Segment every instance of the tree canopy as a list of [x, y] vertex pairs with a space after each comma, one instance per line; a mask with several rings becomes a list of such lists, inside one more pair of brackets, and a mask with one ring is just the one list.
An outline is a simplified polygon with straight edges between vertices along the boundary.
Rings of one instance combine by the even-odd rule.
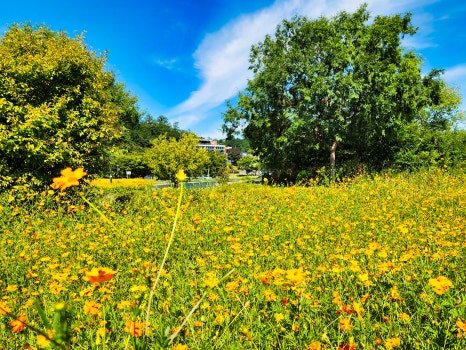
[[[421, 74], [422, 58], [414, 52], [402, 49], [401, 40], [406, 35], [415, 35], [416, 29], [411, 22], [411, 15], [377, 16], [370, 22], [370, 15], [364, 4], [354, 13], [341, 12], [332, 18], [309, 19], [305, 17], [296, 17], [291, 20], [284, 20], [277, 28], [274, 36], [266, 36], [264, 40], [251, 48], [250, 67], [254, 74], [244, 92], [240, 93], [237, 105], [228, 104], [228, 109], [224, 114], [223, 130], [230, 135], [241, 130], [266, 168], [296, 174], [299, 170], [322, 164], [330, 155], [330, 166], [334, 167], [337, 147], [345, 156], [367, 161], [383, 162], [392, 158], [399, 133], [405, 125], [415, 120], [435, 120], [439, 125], [447, 120], [458, 105], [453, 97], [442, 107], [436, 97], [456, 93], [441, 80], [441, 71], [435, 70], [423, 78]], [[439, 112], [435, 117], [431, 111]]]
[[50, 181], [50, 176], [59, 174], [59, 170], [67, 166], [76, 167], [81, 166], [92, 173], [102, 165], [107, 147], [120, 137], [127, 125], [134, 125], [138, 119], [134, 108], [135, 100], [126, 94], [122, 86], [117, 84], [113, 74], [105, 70], [106, 56], [88, 49], [82, 36], [71, 38], [64, 32], [54, 32], [47, 27], [15, 24], [10, 27], [0, 39], [0, 186], [7, 186], [14, 181], [31, 181], [38, 184], [42, 181]]
[[199, 142], [199, 137], [192, 133], [182, 134], [179, 140], [173, 137], [168, 137], [163, 134], [151, 141], [152, 147], [145, 150], [145, 158], [154, 175], [160, 179], [168, 179], [174, 181], [176, 180], [176, 173], [182, 168], [189, 177], [201, 176], [203, 172], [207, 173], [210, 162], [208, 150], [195, 148]]

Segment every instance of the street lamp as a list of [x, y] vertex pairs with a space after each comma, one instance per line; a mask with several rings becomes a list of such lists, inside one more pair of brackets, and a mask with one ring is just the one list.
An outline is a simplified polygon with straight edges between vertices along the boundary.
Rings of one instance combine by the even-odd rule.
[[110, 183], [112, 183], [112, 170], [111, 159], [110, 157], [109, 170], [110, 176], [109, 174]]
[[[109, 168], [109, 175], [110, 183], [112, 183], [113, 174], [112, 171], [112, 157], [110, 157]], [[116, 169], [115, 176], [117, 176], [120, 168], [119, 169], [119, 165], [116, 165]]]

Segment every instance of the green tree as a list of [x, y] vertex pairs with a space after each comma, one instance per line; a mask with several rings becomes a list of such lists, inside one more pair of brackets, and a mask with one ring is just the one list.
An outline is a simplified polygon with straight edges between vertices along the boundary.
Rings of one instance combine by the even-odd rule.
[[118, 109], [119, 118], [121, 124], [124, 128], [120, 138], [116, 142], [115, 146], [122, 148], [129, 149], [137, 147], [133, 138], [133, 132], [140, 128], [141, 121], [143, 118], [143, 114], [138, 107], [138, 99], [128, 91], [125, 90], [125, 84], [114, 81], [114, 83], [108, 87], [108, 94], [112, 102]]
[[159, 136], [164, 135], [170, 138], [180, 139], [181, 135], [186, 132], [180, 129], [177, 123], [171, 124], [165, 116], [161, 115], [155, 119], [152, 116], [148, 115], [142, 118], [141, 118], [137, 126], [134, 127], [131, 131], [131, 140], [135, 143], [137, 147], [144, 148], [151, 147], [151, 141]]
[[152, 148], [146, 149], [145, 156], [146, 160], [154, 175], [160, 179], [175, 181], [178, 170], [183, 169], [189, 177], [201, 176], [209, 161], [209, 157], [205, 149], [199, 149], [196, 147], [199, 141], [199, 137], [192, 133], [181, 135], [179, 141], [173, 137], [168, 138], [164, 135], [159, 136], [152, 141]]
[[[112, 168], [113, 177], [126, 177], [126, 172], [127, 170], [131, 171], [131, 177], [143, 177], [152, 173], [150, 168], [147, 163], [144, 151], [136, 151], [128, 152], [126, 149], [120, 148], [112, 151], [108, 166], [100, 171], [99, 175], [106, 177], [109, 175], [109, 167], [113, 167]], [[120, 170], [119, 174], [116, 172], [117, 166]]]
[[422, 83], [425, 93], [421, 97], [421, 111], [417, 122], [422, 127], [440, 131], [451, 131], [456, 124], [464, 118], [464, 112], [459, 111], [459, 107], [461, 103], [461, 96], [459, 90], [446, 84], [442, 78], [443, 70], [435, 69], [423, 78]]
[[248, 152], [250, 148], [250, 145], [248, 140], [244, 138], [237, 138], [231, 137], [231, 138], [224, 140], [220, 140], [219, 143], [233, 148], [237, 148], [241, 150], [240, 151], [244, 152]]
[[115, 83], [113, 74], [104, 70], [106, 57], [87, 49], [82, 36], [71, 38], [64, 32], [55, 32], [44, 26], [34, 27], [28, 24], [22, 25], [17, 24], [11, 26], [0, 40], [0, 186], [4, 187], [9, 185], [14, 181], [27, 181], [35, 184], [48, 183], [51, 176], [58, 175], [60, 170], [66, 166], [76, 167], [82, 166], [91, 173], [96, 171], [105, 161], [105, 150], [124, 132], [124, 126], [120, 123], [121, 111], [116, 93], [125, 95]]
[[260, 163], [257, 157], [255, 156], [248, 155], [244, 155], [237, 163], [238, 168], [244, 170], [248, 173], [254, 171], [256, 171], [260, 169]]
[[264, 41], [252, 47], [250, 61], [254, 76], [239, 97], [236, 107], [229, 103], [224, 116], [223, 130], [230, 135], [240, 129], [249, 140], [252, 149], [268, 169], [296, 174], [298, 170], [310, 168], [329, 156], [331, 170], [335, 167], [337, 148], [344, 151], [345, 156], [359, 158], [365, 162], [375, 161], [380, 162], [391, 159], [400, 131], [407, 124], [429, 109], [432, 100], [425, 96], [433, 91], [422, 84], [421, 59], [415, 52], [403, 50], [400, 40], [406, 35], [413, 35], [416, 31], [411, 22], [411, 15], [377, 16], [369, 23], [370, 16], [365, 5], [353, 13], [342, 12], [330, 19], [323, 17], [313, 20], [298, 16], [291, 20], [285, 20], [278, 26], [274, 37], [266, 36]]
[[228, 158], [231, 162], [233, 165], [237, 165], [237, 162], [241, 159], [242, 155], [242, 153], [240, 149], [236, 147], [232, 147], [227, 150], [227, 154]]
[[228, 177], [228, 169], [226, 157], [221, 153], [214, 151], [208, 151], [207, 154], [208, 158], [208, 162], [204, 165], [204, 174], [208, 174], [211, 176], [216, 176], [222, 179], [226, 180]]

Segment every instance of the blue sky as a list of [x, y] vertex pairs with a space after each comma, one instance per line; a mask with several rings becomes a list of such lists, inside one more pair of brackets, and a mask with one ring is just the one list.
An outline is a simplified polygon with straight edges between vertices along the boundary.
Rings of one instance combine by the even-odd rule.
[[[52, 0], [0, 0], [0, 34], [14, 23], [44, 24], [57, 31], [66, 31], [71, 36], [85, 32], [85, 42], [93, 51], [104, 52], [108, 49], [108, 68], [116, 73], [118, 80], [124, 83], [129, 91], [138, 97], [140, 109], [155, 117], [165, 114], [171, 122], [178, 122], [181, 128], [191, 130], [204, 137], [221, 138], [222, 113], [225, 109], [225, 100], [234, 98], [252, 76], [248, 68], [249, 48], [254, 44], [262, 40], [266, 34], [272, 34], [282, 19], [298, 14], [310, 17], [331, 16], [342, 10], [355, 11], [363, 2], [348, 0], [124, 0], [78, 0], [74, 1]], [[404, 41], [404, 46], [415, 50], [424, 56], [424, 72], [434, 68], [445, 68], [445, 80], [460, 89], [462, 96], [466, 100], [466, 3], [456, 0], [367, 0], [368, 8], [372, 16], [412, 12], [414, 25], [420, 28], [418, 33]]]

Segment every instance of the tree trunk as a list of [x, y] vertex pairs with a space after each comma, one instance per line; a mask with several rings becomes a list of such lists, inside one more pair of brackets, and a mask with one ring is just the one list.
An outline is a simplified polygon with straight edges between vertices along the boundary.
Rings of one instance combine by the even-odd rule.
[[336, 139], [330, 147], [330, 173], [332, 181], [333, 183], [335, 180], [335, 172], [336, 154], [337, 145], [338, 143]]

